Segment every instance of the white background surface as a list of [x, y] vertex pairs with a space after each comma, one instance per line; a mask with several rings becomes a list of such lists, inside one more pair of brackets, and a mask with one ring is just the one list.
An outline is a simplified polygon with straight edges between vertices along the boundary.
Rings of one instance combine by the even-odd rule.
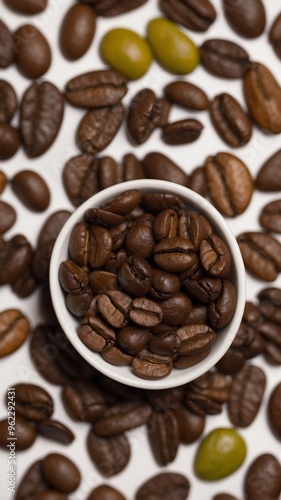
[[[266, 420], [266, 406], [271, 389], [281, 380], [281, 367], [270, 367], [261, 357], [253, 359], [253, 363], [262, 367], [267, 374], [267, 385], [262, 405], [255, 422], [241, 433], [246, 440], [248, 451], [244, 465], [237, 472], [225, 479], [211, 483], [198, 480], [193, 473], [193, 461], [198, 443], [189, 446], [181, 445], [175, 461], [164, 468], [158, 468], [148, 445], [145, 428], [140, 428], [128, 433], [132, 449], [132, 457], [126, 469], [118, 475], [107, 480], [100, 475], [90, 460], [85, 444], [90, 424], [76, 423], [67, 415], [60, 398], [61, 388], [47, 383], [36, 371], [30, 359], [27, 341], [18, 351], [0, 361], [0, 420], [8, 415], [5, 400], [7, 387], [23, 381], [35, 383], [47, 389], [55, 400], [54, 418], [62, 421], [72, 429], [76, 437], [72, 444], [67, 447], [39, 437], [31, 448], [23, 452], [17, 452], [17, 482], [19, 482], [28, 466], [36, 460], [53, 451], [62, 453], [72, 458], [82, 471], [82, 481], [79, 489], [70, 496], [71, 500], [85, 500], [92, 488], [104, 482], [119, 488], [128, 500], [132, 500], [137, 489], [145, 480], [160, 471], [175, 471], [184, 473], [191, 481], [190, 500], [210, 500], [216, 492], [231, 492], [241, 500], [243, 477], [248, 466], [259, 453], [272, 452], [281, 460], [280, 443], [272, 435], [268, 428]], [[75, 143], [75, 129], [85, 111], [66, 105], [63, 123], [59, 134], [53, 146], [42, 156], [33, 160], [27, 158], [22, 149], [10, 160], [1, 163], [0, 167], [9, 178], [22, 169], [33, 169], [44, 177], [52, 192], [50, 207], [42, 214], [35, 214], [26, 209], [16, 198], [8, 186], [1, 197], [17, 209], [17, 222], [7, 234], [6, 238], [22, 232], [35, 247], [38, 233], [47, 216], [59, 209], [73, 210], [62, 185], [61, 174], [65, 161], [80, 153]], [[63, 59], [58, 48], [58, 33], [63, 16], [72, 3], [65, 0], [50, 0], [46, 11], [35, 17], [20, 16], [8, 10], [0, 0], [0, 16], [12, 31], [23, 24], [32, 22], [43, 32], [51, 45], [53, 56], [51, 67], [43, 78], [54, 83], [62, 90], [69, 79], [84, 72], [105, 67], [98, 54], [99, 41], [102, 35], [113, 27], [127, 27], [135, 30], [141, 35], [145, 35], [145, 26], [150, 19], [161, 15], [156, 0], [150, 0], [142, 7], [125, 15], [107, 19], [98, 18], [94, 40], [87, 54], [77, 62], [69, 62]], [[174, 147], [163, 144], [160, 139], [160, 132], [156, 130], [144, 145], [133, 148], [126, 137], [124, 126], [109, 146], [100, 155], [110, 155], [119, 162], [125, 153], [133, 152], [141, 159], [149, 151], [162, 151], [188, 172], [201, 165], [209, 154], [215, 154], [220, 151], [229, 151], [241, 158], [249, 168], [254, 177], [264, 161], [281, 147], [281, 136], [267, 136], [254, 127], [252, 139], [246, 146], [233, 150], [224, 144], [212, 128], [207, 112], [196, 113], [174, 108], [170, 116], [170, 120], [191, 116], [198, 118], [205, 125], [201, 137], [194, 144]], [[269, 28], [276, 15], [281, 9], [279, 0], [264, 0], [267, 12], [267, 24], [265, 33], [257, 39], [251, 40], [242, 39], [229, 29], [224, 19], [220, 0], [212, 0], [217, 12], [217, 20], [205, 34], [188, 33], [198, 45], [210, 38], [226, 38], [237, 42], [247, 50], [252, 60], [266, 63], [281, 84], [281, 62], [275, 55], [267, 40]], [[229, 92], [243, 105], [242, 85], [240, 80], [224, 80], [209, 75], [201, 66], [185, 78], [189, 81], [198, 84], [211, 98], [224, 91]], [[265, 194], [255, 192], [248, 208], [242, 215], [228, 221], [235, 235], [243, 231], [261, 229], [258, 223], [259, 210], [269, 201], [279, 198], [279, 193]], [[24, 300], [18, 299], [8, 286], [0, 288], [0, 311], [9, 308], [18, 308], [28, 315], [33, 329], [42, 320], [38, 304], [38, 292]], [[129, 85], [129, 91], [123, 102], [127, 104], [139, 89], [149, 87], [160, 97], [165, 84], [177, 78], [161, 69], [155, 61], [149, 71], [143, 78]], [[6, 70], [0, 70], [0, 77], [14, 84], [19, 100], [31, 82], [21, 76], [14, 65]], [[8, 471], [7, 452], [0, 449], [0, 500], [10, 500], [14, 497], [7, 490], [6, 475]], [[247, 275], [247, 299], [254, 301], [258, 292], [266, 286], [281, 286], [281, 278], [270, 284], [258, 280]], [[231, 426], [224, 411], [220, 416], [207, 416], [205, 433], [220, 426]], [[13, 124], [18, 124], [18, 116], [14, 117]]]

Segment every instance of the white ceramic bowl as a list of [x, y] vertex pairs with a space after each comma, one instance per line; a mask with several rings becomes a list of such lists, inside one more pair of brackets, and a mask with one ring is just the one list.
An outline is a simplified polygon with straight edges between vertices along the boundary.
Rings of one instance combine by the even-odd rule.
[[[164, 181], [146, 179], [125, 182], [110, 187], [96, 194], [81, 205], [69, 218], [62, 229], [56, 241], [52, 254], [50, 266], [50, 288], [54, 308], [61, 327], [76, 350], [82, 355], [84, 359], [99, 371], [109, 377], [121, 383], [131, 386], [149, 389], [164, 389], [182, 385], [195, 379], [213, 367], [226, 352], [233, 340], [238, 330], [244, 310], [245, 300], [245, 271], [243, 262], [235, 236], [223, 216], [205, 199], [193, 191], [176, 183]], [[78, 337], [77, 330], [79, 319], [73, 316], [66, 307], [64, 293], [59, 282], [58, 271], [60, 263], [68, 259], [68, 242], [73, 225], [82, 220], [86, 210], [91, 207], [99, 207], [114, 198], [131, 189], [137, 189], [143, 193], [153, 193], [157, 192], [177, 194], [190, 207], [198, 210], [209, 219], [216, 232], [226, 243], [230, 251], [232, 259], [232, 270], [233, 282], [237, 292], [237, 305], [231, 321], [225, 328], [220, 331], [210, 353], [205, 359], [194, 366], [186, 369], [178, 369], [174, 368], [168, 377], [158, 380], [147, 380], [134, 375], [129, 366], [115, 366], [104, 360], [99, 353], [92, 352]]]

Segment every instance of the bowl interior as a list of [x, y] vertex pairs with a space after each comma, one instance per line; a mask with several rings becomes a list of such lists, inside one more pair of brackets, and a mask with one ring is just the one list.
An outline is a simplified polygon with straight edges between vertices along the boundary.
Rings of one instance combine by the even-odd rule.
[[[164, 181], [146, 179], [120, 183], [101, 191], [89, 199], [79, 207], [75, 211], [68, 219], [57, 238], [52, 254], [50, 265], [50, 288], [53, 305], [59, 322], [68, 339], [85, 360], [105, 375], [119, 382], [130, 386], [149, 389], [164, 389], [182, 385], [195, 379], [213, 367], [225, 353], [234, 339], [240, 324], [244, 310], [245, 300], [245, 271], [243, 262], [235, 236], [223, 216], [205, 199], [193, 191], [176, 183]], [[68, 259], [68, 243], [71, 231], [74, 225], [83, 219], [85, 211], [92, 207], [98, 207], [127, 191], [133, 189], [137, 189], [142, 193], [169, 193], [178, 195], [189, 207], [196, 209], [208, 219], [213, 226], [216, 232], [225, 242], [231, 254], [233, 283], [237, 292], [237, 305], [231, 321], [226, 328], [220, 330], [208, 356], [202, 361], [192, 367], [184, 369], [173, 369], [171, 374], [166, 378], [158, 380], [148, 380], [137, 377], [128, 366], [115, 366], [104, 360], [99, 353], [92, 352], [78, 337], [77, 330], [79, 319], [72, 315], [66, 307], [64, 293], [59, 282], [58, 271], [60, 263]]]

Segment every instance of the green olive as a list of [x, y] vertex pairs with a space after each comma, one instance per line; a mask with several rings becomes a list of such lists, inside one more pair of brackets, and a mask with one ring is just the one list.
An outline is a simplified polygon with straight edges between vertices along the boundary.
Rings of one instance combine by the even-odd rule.
[[150, 21], [147, 26], [147, 38], [155, 57], [160, 63], [164, 67], [171, 72], [178, 74], [184, 74], [192, 72], [195, 69], [199, 62], [199, 50], [195, 43], [180, 30], [174, 22], [163, 18], [157, 18]]
[[107, 64], [124, 75], [129, 79], [137, 79], [143, 76], [148, 70], [151, 64], [153, 56], [150, 47], [146, 40], [133, 31], [123, 28], [116, 28], [107, 32], [101, 40], [100, 49], [101, 56]]
[[196, 475], [201, 479], [211, 481], [221, 479], [233, 473], [241, 466], [245, 459], [246, 455], [246, 444], [242, 436], [233, 428], [217, 428], [209, 433], [201, 442], [197, 451], [194, 467]]

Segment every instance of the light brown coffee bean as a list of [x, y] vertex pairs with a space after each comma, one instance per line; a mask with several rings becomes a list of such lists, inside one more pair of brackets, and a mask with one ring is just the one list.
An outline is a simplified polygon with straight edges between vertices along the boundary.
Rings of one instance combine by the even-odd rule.
[[192, 143], [198, 139], [202, 133], [203, 127], [202, 123], [198, 119], [189, 118], [166, 124], [162, 129], [162, 140], [166, 143], [172, 145], [179, 145]]
[[182, 25], [189, 30], [200, 32], [205, 32], [216, 19], [216, 11], [212, 3], [208, 0], [201, 0], [199, 3], [195, 0], [160, 0], [160, 9], [173, 21]]
[[43, 476], [50, 486], [64, 493], [71, 493], [77, 489], [80, 483], [81, 479], [81, 474], [78, 468], [74, 462], [70, 459], [62, 454], [56, 453], [51, 453], [43, 458], [41, 466]]
[[16, 220], [17, 216], [15, 209], [9, 204], [1, 200], [0, 201], [0, 234], [2, 234], [9, 230], [12, 227]]
[[0, 334], [1, 339], [0, 342], [0, 357], [6, 356], [10, 354], [16, 350], [23, 344], [27, 337], [30, 332], [30, 324], [29, 320], [20, 310], [16, 309], [6, 309], [0, 313]]
[[164, 88], [164, 92], [166, 96], [171, 102], [188, 109], [190, 109], [198, 111], [205, 110], [209, 107], [209, 100], [205, 92], [199, 87], [190, 82], [182, 80], [175, 80], [168, 84]]
[[42, 77], [48, 70], [51, 64], [52, 57], [51, 50], [49, 43], [41, 31], [31, 24], [25, 24], [16, 29], [14, 34], [14, 38], [16, 46], [16, 63], [19, 70], [24, 76], [30, 79], [36, 79]]
[[70, 7], [64, 16], [60, 28], [60, 47], [63, 54], [66, 58], [73, 61], [81, 58], [88, 50], [93, 40], [96, 27], [96, 17], [95, 12], [91, 7], [86, 4], [78, 4]]
[[216, 96], [211, 103], [210, 110], [211, 118], [215, 128], [223, 140], [232, 147], [241, 147], [250, 141], [252, 133], [252, 127], [250, 119], [239, 103], [234, 97], [227, 93], [223, 93]]

